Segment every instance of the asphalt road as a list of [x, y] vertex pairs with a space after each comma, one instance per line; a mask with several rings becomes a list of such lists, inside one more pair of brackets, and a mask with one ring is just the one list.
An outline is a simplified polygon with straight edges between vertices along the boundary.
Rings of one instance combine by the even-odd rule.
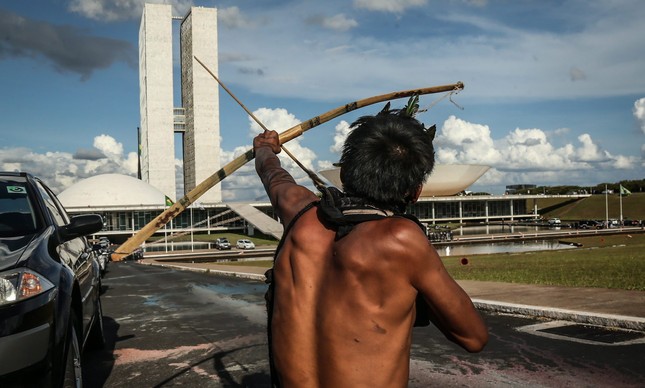
[[[170, 386], [209, 387], [269, 387], [263, 294], [266, 287], [262, 282], [187, 271], [182, 271], [127, 262], [110, 263], [109, 271], [104, 279], [103, 308], [107, 345], [104, 350], [87, 352], [84, 356], [84, 384], [89, 387], [161, 387]], [[574, 326], [562, 327], [556, 323], [518, 316], [485, 314], [491, 335], [489, 344], [482, 353], [469, 354], [448, 341], [433, 327], [415, 329], [412, 348], [410, 387], [453, 386], [484, 387], [516, 386], [533, 387], [642, 387], [645, 380], [645, 334]], [[537, 331], [528, 326], [536, 324], [556, 326]]]

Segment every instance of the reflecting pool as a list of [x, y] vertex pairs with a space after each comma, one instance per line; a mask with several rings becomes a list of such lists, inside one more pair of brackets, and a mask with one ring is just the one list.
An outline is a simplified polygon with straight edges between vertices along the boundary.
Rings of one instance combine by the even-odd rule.
[[532, 240], [493, 242], [457, 245], [435, 246], [440, 256], [462, 256], [476, 254], [511, 253], [546, 250], [567, 249], [575, 248], [575, 246], [558, 242], [558, 240], [548, 240]]

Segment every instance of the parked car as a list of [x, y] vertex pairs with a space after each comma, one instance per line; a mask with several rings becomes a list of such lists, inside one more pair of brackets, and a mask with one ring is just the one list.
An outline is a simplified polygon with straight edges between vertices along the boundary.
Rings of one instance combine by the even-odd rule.
[[124, 260], [139, 260], [144, 258], [144, 252], [143, 248], [139, 247], [135, 248], [130, 254], [125, 257]]
[[591, 220], [582, 220], [577, 223], [579, 229], [602, 229], [603, 225], [603, 223], [599, 221]]
[[100, 243], [95, 245], [94, 243], [93, 248], [96, 254], [97, 260], [99, 264], [100, 272], [102, 278], [107, 271], [107, 267], [111, 257], [111, 251], [109, 247], [105, 247]]
[[111, 244], [111, 243], [108, 237], [103, 236], [99, 238], [99, 244], [104, 248], [109, 248]]
[[548, 224], [551, 225], [559, 225], [561, 224], [561, 220], [558, 218], [552, 218], [548, 220]]
[[236, 247], [239, 249], [253, 249], [255, 248], [255, 244], [251, 241], [247, 239], [239, 239], [241, 240], [237, 240]]
[[101, 282], [99, 266], [94, 251], [85, 236], [96, 233], [103, 227], [102, 218], [98, 215], [82, 215], [70, 217], [52, 191], [39, 179], [26, 173], [0, 172], [0, 386], [41, 386], [46, 387], [73, 386], [82, 381], [81, 355], [85, 347], [104, 345], [100, 290]]
[[225, 237], [221, 237], [223, 238], [217, 238], [215, 241], [215, 248], [221, 250], [227, 250], [231, 249], [231, 246], [229, 240]]

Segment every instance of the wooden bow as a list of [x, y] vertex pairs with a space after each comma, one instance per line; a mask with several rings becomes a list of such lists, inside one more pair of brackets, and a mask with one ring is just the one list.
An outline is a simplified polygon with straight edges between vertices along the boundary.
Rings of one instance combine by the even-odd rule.
[[[249, 149], [206, 179], [142, 228], [112, 253], [111, 260], [118, 261], [123, 260], [157, 231], [181, 213], [207, 191], [250, 161], [254, 159], [253, 149]], [[279, 134], [280, 144], [284, 144], [301, 135], [306, 131], [342, 115], [367, 106], [386, 101], [414, 96], [462, 90], [464, 86], [461, 81], [454, 84], [399, 91], [370, 97], [352, 102], [336, 108], [301, 123]]]

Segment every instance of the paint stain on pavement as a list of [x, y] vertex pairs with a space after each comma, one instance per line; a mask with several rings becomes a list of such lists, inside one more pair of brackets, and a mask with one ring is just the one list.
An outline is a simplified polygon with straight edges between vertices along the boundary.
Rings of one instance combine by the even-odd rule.
[[216, 345], [208, 343], [191, 346], [182, 346], [171, 349], [147, 350], [131, 348], [119, 349], [114, 350], [114, 354], [116, 358], [115, 365], [156, 361], [163, 359], [177, 359], [186, 355], [192, 352], [199, 351], [204, 354], [211, 352], [216, 349]]

